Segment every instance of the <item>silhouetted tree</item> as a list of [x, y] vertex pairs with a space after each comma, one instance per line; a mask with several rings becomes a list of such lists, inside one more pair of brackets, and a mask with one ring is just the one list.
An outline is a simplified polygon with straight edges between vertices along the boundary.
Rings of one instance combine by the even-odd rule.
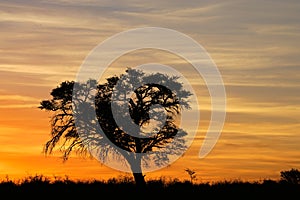
[[[84, 83], [79, 83], [72, 81], [65, 81], [51, 91], [52, 99], [41, 101], [39, 108], [49, 111], [53, 113], [51, 120], [51, 139], [45, 143], [44, 150], [45, 154], [51, 154], [54, 148], [58, 146], [63, 153], [63, 159], [67, 160], [72, 151], [86, 155], [97, 155], [97, 158], [104, 162], [108, 161], [111, 156], [118, 156], [119, 159], [123, 158], [130, 167], [134, 177], [136, 184], [140, 186], [145, 185], [145, 181], [142, 169], [142, 161], [144, 166], [149, 166], [151, 162], [158, 166], [165, 164], [169, 161], [169, 155], [179, 155], [186, 148], [185, 141], [186, 132], [178, 127], [178, 118], [183, 108], [190, 109], [188, 98], [192, 94], [183, 88], [182, 84], [178, 82], [178, 76], [168, 76], [160, 73], [150, 74], [145, 74], [142, 70], [127, 69], [125, 73], [119, 76], [114, 76], [107, 78], [105, 83], [100, 84], [95, 80], [89, 80]], [[145, 127], [151, 125], [157, 126], [148, 133]], [[125, 123], [133, 121], [133, 125], [127, 127]], [[126, 122], [120, 126], [115, 120]], [[128, 110], [128, 112], [124, 112], [124, 108]], [[132, 131], [132, 135], [127, 133]], [[167, 87], [171, 85], [171, 89]]]
[[300, 184], [300, 171], [297, 169], [292, 168], [292, 169], [284, 171], [282, 171], [280, 172], [281, 180], [282, 181], [293, 184]]
[[186, 168], [185, 170], [188, 174], [190, 178], [190, 182], [193, 183], [193, 181], [197, 179], [196, 176], [197, 176], [195, 171], [189, 168]]

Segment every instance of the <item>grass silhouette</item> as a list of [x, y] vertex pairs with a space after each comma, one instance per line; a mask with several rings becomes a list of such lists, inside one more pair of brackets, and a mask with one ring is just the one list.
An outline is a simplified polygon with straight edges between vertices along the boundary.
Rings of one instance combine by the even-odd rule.
[[100, 198], [102, 194], [107, 194], [111, 197], [118, 197], [122, 194], [127, 195], [142, 194], [149, 198], [151, 197], [155, 198], [164, 197], [156, 195], [168, 195], [165, 197], [178, 197], [178, 194], [198, 195], [205, 196], [214, 197], [246, 199], [251, 198], [259, 198], [265, 196], [269, 198], [281, 197], [286, 198], [300, 196], [300, 184], [294, 184], [281, 180], [272, 180], [268, 179], [254, 182], [236, 180], [228, 181], [222, 181], [210, 183], [193, 183], [187, 180], [185, 181], [180, 181], [177, 179], [167, 179], [163, 178], [148, 180], [146, 187], [142, 190], [136, 187], [133, 179], [128, 176], [121, 176], [116, 178], [112, 178], [105, 181], [99, 180], [79, 181], [69, 180], [68, 177], [62, 178], [55, 177], [54, 179], [41, 175], [37, 175], [33, 176], [29, 176], [22, 180], [16, 181], [9, 180], [8, 178], [0, 182], [0, 195], [7, 195], [10, 197], [23, 197], [57, 198], [55, 197], [64, 198], [62, 197], [71, 198], [81, 197], [85, 198], [89, 197], [93, 198], [98, 196]]

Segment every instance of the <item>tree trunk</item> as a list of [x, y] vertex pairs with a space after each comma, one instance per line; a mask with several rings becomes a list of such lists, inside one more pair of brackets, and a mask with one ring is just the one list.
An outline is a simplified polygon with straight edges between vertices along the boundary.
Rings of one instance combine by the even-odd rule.
[[131, 157], [129, 160], [128, 159], [131, 169], [135, 182], [136, 185], [138, 189], [142, 189], [146, 187], [146, 184], [144, 176], [142, 172], [141, 162], [142, 156], [140, 153], [138, 153], [134, 155], [136, 156]]
[[146, 184], [144, 176], [142, 173], [133, 173], [134, 178], [136, 185], [138, 189], [142, 189], [146, 187]]

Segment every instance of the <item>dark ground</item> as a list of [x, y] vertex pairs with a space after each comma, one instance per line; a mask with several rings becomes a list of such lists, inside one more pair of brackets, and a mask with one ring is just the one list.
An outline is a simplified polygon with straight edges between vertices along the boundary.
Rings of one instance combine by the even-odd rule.
[[22, 181], [16, 182], [8, 180], [0, 182], [0, 199], [11, 199], [15, 197], [19, 198], [34, 199], [52, 199], [56, 198], [77, 199], [77, 198], [84, 199], [90, 198], [97, 199], [117, 198], [128, 199], [148, 199], [177, 198], [184, 199], [188, 198], [205, 199], [221, 198], [230, 199], [269, 199], [273, 198], [296, 199], [300, 198], [300, 184], [293, 184], [282, 181], [265, 180], [258, 182], [230, 181], [224, 181], [211, 184], [209, 183], [198, 183], [193, 184], [188, 181], [172, 181], [166, 182], [162, 180], [157, 180], [147, 181], [147, 184], [145, 188], [138, 188], [131, 179], [111, 179], [107, 181], [85, 181], [87, 182], [64, 180], [58, 180], [52, 181], [42, 176], [34, 176]]

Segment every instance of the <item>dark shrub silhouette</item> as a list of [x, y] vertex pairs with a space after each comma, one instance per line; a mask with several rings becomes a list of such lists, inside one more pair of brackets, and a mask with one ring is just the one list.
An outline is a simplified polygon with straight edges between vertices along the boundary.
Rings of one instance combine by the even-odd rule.
[[[191, 93], [183, 89], [183, 85], [177, 81], [179, 77], [171, 76], [167, 76], [159, 73], [147, 75], [142, 70], [127, 69], [125, 73], [120, 76], [114, 76], [106, 79], [107, 81], [103, 84], [98, 84], [96, 80], [89, 80], [85, 83], [76, 83], [73, 81], [67, 81], [63, 82], [51, 92], [52, 99], [42, 101], [39, 108], [49, 111], [53, 113], [51, 121], [51, 138], [45, 145], [44, 153], [51, 153], [55, 147], [61, 144], [60, 149], [63, 153], [64, 160], [68, 159], [70, 152], [74, 151], [88, 155], [92, 149], [97, 158], [104, 162], [111, 156], [118, 156], [120, 161], [124, 160], [129, 166], [133, 173], [134, 179], [137, 185], [142, 186], [146, 184], [142, 170], [142, 160], [145, 167], [154, 164], [158, 166], [166, 164], [169, 160], [168, 155], [180, 155], [186, 148], [184, 136], [188, 135], [185, 131], [179, 128], [176, 122], [176, 117], [180, 114], [182, 109], [190, 109], [188, 99]], [[155, 122], [160, 125], [155, 134], [148, 135], [142, 131], [143, 127], [150, 123], [150, 116], [151, 112], [157, 118], [154, 118]], [[129, 130], [125, 130], [127, 126], [119, 127], [115, 119], [117, 118], [127, 122], [133, 121], [134, 128]], [[151, 108], [155, 105], [159, 105], [163, 110], [164, 116], [157, 110]], [[170, 85], [177, 92], [175, 93], [170, 89], [164, 85]], [[128, 99], [128, 89], [134, 91]], [[124, 107], [130, 111], [127, 113], [122, 112]], [[92, 91], [96, 91], [95, 96], [91, 95]], [[128, 134], [128, 131], [131, 133], [136, 132], [136, 135]], [[167, 151], [163, 148], [169, 145]], [[118, 107], [113, 111], [112, 106]], [[112, 100], [113, 96], [115, 99], [114, 103]], [[100, 128], [95, 124], [99, 123]], [[125, 103], [121, 100], [126, 99]], [[141, 85], [138, 83], [146, 83]]]
[[185, 170], [188, 174], [190, 178], [190, 182], [193, 183], [193, 180], [194, 182], [197, 178], [197, 176], [195, 171], [189, 168], [186, 168]]
[[186, 198], [203, 198], [216, 199], [221, 197], [224, 199], [251, 199], [274, 198], [293, 199], [300, 195], [300, 185], [282, 183], [281, 181], [266, 179], [268, 180], [250, 182], [246, 181], [236, 180], [228, 181], [228, 180], [209, 183], [192, 183], [189, 181], [180, 181], [176, 178], [167, 180], [163, 178], [158, 179], [148, 180], [146, 189], [141, 193], [136, 190], [134, 180], [128, 177], [122, 177], [112, 178], [106, 181], [102, 180], [77, 181], [61, 178], [52, 180], [48, 177], [40, 175], [35, 175], [16, 182], [9, 180], [7, 180], [0, 182], [0, 193], [4, 198], [4, 195], [10, 195], [6, 197], [12, 198], [16, 197], [21, 198], [27, 197], [31, 199], [37, 197], [37, 199], [48, 197], [46, 199], [57, 198], [84, 198], [82, 199], [100, 197], [105, 198], [108, 193], [109, 198], [120, 197], [121, 194], [133, 198], [135, 194], [146, 195], [147, 198], [177, 198], [184, 194]]
[[298, 169], [292, 168], [292, 169], [284, 171], [280, 171], [281, 181], [291, 184], [300, 184], [300, 171]]

